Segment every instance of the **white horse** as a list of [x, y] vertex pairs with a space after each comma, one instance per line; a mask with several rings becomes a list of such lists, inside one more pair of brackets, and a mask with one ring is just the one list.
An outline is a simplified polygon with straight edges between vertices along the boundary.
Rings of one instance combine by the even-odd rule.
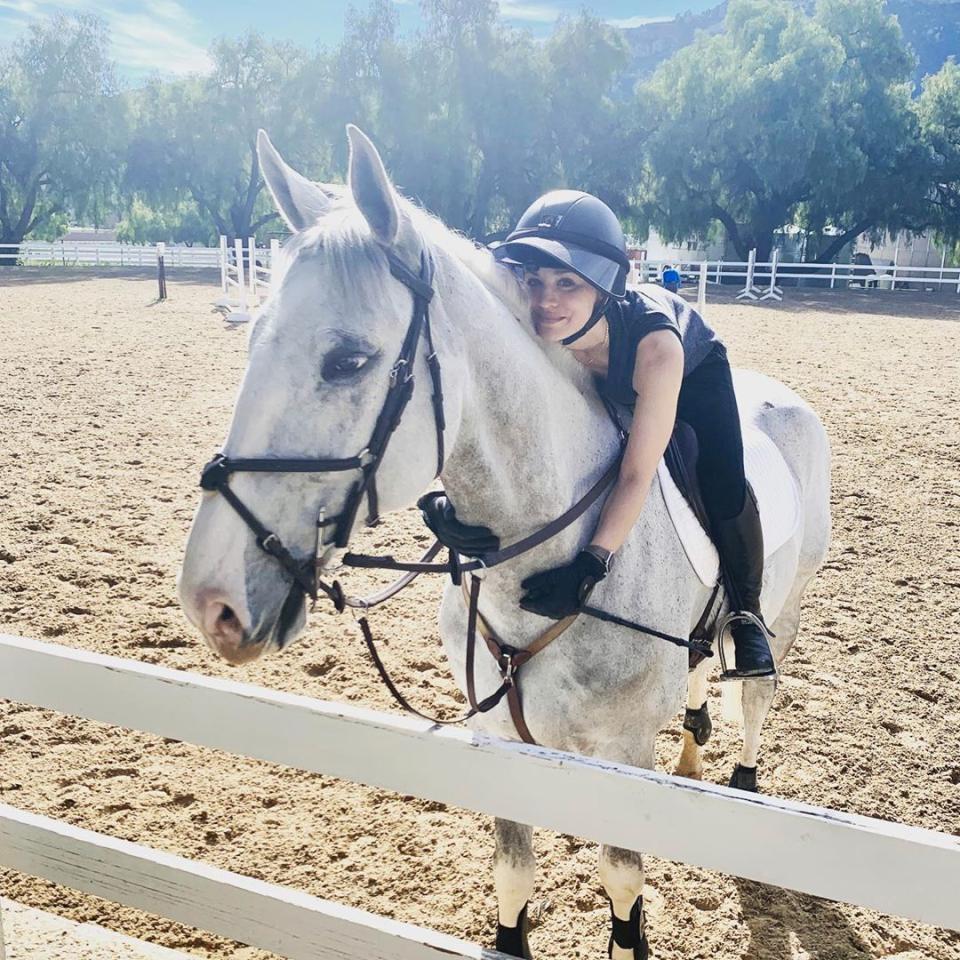
[[[608, 468], [618, 449], [617, 435], [587, 373], [561, 349], [540, 343], [533, 331], [524, 294], [510, 270], [397, 194], [372, 143], [351, 126], [348, 188], [313, 184], [287, 166], [262, 132], [259, 142], [261, 168], [279, 209], [292, 229], [269, 301], [251, 331], [248, 364], [223, 452], [229, 457], [351, 457], [366, 445], [387, 393], [388, 376], [411, 317], [411, 292], [388, 271], [388, 250], [416, 273], [425, 250], [436, 264], [430, 322], [443, 373], [446, 457], [440, 477], [462, 521], [488, 525], [509, 545], [566, 511]], [[656, 733], [675, 720], [686, 689], [690, 709], [705, 703], [709, 660], [689, 675], [685, 649], [583, 617], [523, 668], [523, 713], [535, 740], [545, 745], [652, 769]], [[179, 586], [184, 611], [215, 652], [236, 664], [284, 646], [305, 624], [305, 607], [287, 569], [257, 547], [253, 533], [221, 495], [211, 491], [201, 501], [188, 540]], [[819, 418], [794, 393], [771, 379], [736, 375], [744, 428], [763, 431], [781, 452], [800, 490], [800, 521], [795, 533], [766, 563], [762, 605], [780, 663], [796, 637], [803, 591], [825, 557], [829, 538], [829, 448]], [[674, 635], [689, 636], [711, 594], [692, 570], [655, 480], [644, 509], [609, 576], [591, 598], [606, 610]], [[245, 473], [234, 475], [230, 487], [299, 561], [315, 556], [318, 512], [340, 510], [356, 473]], [[434, 480], [437, 446], [425, 344], [421, 341], [414, 366], [417, 386], [383, 458], [377, 481], [381, 513], [408, 508]], [[599, 502], [578, 521], [531, 552], [483, 573], [482, 617], [513, 647], [526, 647], [548, 622], [518, 608], [519, 582], [531, 573], [564, 563], [589, 539], [599, 516]], [[494, 869], [498, 914], [498, 948], [526, 957], [525, 909], [535, 885], [531, 827], [497, 820]], [[644, 876], [640, 853], [602, 846], [599, 871], [614, 916], [613, 960], [647, 956], [640, 900]], [[460, 589], [448, 584], [440, 611], [441, 636], [456, 681], [465, 690], [466, 607]], [[775, 691], [773, 683], [751, 682], [743, 686], [744, 739], [740, 765], [755, 768], [762, 724]], [[518, 738], [504, 702], [471, 722], [486, 734]], [[494, 692], [501, 680], [493, 660], [481, 645], [476, 666], [478, 697]], [[701, 776], [701, 748], [687, 731], [677, 773]], [[318, 549], [322, 569], [336, 554], [326, 527]]]

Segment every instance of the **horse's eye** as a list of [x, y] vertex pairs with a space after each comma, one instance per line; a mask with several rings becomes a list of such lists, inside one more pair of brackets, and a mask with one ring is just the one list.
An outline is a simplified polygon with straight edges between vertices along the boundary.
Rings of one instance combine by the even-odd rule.
[[367, 354], [359, 352], [348, 352], [346, 353], [332, 353], [325, 358], [322, 370], [322, 374], [325, 380], [330, 381], [344, 380], [357, 374], [366, 366], [370, 358]]

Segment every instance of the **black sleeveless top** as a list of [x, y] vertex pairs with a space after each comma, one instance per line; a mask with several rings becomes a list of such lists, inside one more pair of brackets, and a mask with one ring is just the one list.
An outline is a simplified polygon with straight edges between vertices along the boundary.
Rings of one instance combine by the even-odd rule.
[[684, 379], [715, 349], [724, 349], [720, 340], [695, 309], [683, 298], [667, 291], [657, 284], [643, 284], [628, 291], [623, 299], [612, 301], [605, 313], [609, 328], [609, 368], [606, 378], [597, 378], [597, 385], [601, 393], [618, 403], [632, 407], [636, 398], [633, 381], [638, 344], [645, 336], [657, 330], [671, 330], [676, 334], [684, 349]]

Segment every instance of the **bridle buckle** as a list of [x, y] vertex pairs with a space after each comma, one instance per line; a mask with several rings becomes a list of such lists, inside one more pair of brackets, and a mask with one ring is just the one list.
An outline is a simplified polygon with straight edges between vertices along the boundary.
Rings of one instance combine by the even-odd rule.
[[399, 358], [389, 372], [389, 377], [391, 382], [391, 386], [396, 386], [402, 371], [404, 375], [402, 382], [404, 384], [408, 383], [414, 377], [408, 361], [404, 358]]
[[517, 665], [515, 661], [516, 650], [509, 647], [502, 647], [500, 652], [499, 663], [501, 674], [505, 686], [514, 686], [514, 680], [517, 670]]

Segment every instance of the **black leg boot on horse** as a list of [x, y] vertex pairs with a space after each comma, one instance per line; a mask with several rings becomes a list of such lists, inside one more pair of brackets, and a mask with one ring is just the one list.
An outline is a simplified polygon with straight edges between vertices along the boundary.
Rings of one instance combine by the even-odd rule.
[[748, 486], [743, 507], [737, 516], [715, 523], [715, 538], [720, 556], [730, 603], [730, 613], [725, 622], [730, 628], [735, 650], [735, 668], [725, 668], [721, 680], [776, 679], [776, 667], [767, 636], [772, 636], [763, 621], [760, 605], [763, 569], [763, 536], [759, 513], [754, 495]]
[[631, 911], [629, 920], [625, 921], [620, 920], [615, 914], [611, 902], [611, 934], [608, 944], [608, 957], [612, 957], [614, 944], [624, 950], [632, 950], [634, 960], [649, 960], [650, 950], [645, 928], [646, 923], [643, 907], [643, 896], [637, 898]]

